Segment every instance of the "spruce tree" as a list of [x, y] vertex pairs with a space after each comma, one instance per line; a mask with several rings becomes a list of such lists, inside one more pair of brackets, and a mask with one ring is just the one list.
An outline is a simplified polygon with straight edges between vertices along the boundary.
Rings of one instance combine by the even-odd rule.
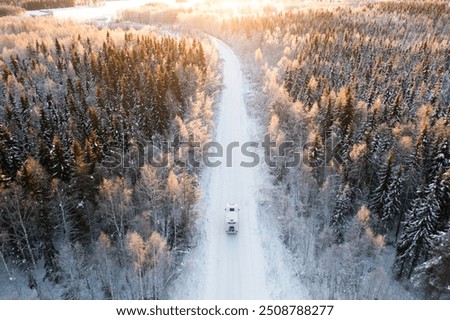
[[435, 187], [431, 185], [422, 190], [419, 190], [417, 198], [413, 201], [412, 206], [407, 215], [404, 223], [402, 235], [397, 245], [397, 249], [395, 265], [396, 275], [400, 278], [404, 277], [409, 279], [415, 267], [426, 259], [429, 251], [433, 246], [433, 238], [438, 232], [440, 216], [439, 204], [436, 195]]
[[424, 296], [428, 299], [450, 299], [450, 226], [448, 226], [445, 231], [439, 232], [434, 238], [434, 244], [428, 259], [414, 270], [414, 274], [412, 278], [413, 284], [424, 292]]
[[378, 185], [372, 193], [370, 205], [371, 212], [375, 213], [378, 219], [378, 225], [384, 217], [385, 213], [385, 206], [387, 199], [387, 195], [393, 181], [393, 172], [394, 168], [395, 154], [393, 149], [391, 149], [388, 157], [385, 164], [380, 168], [378, 176]]
[[352, 214], [352, 209], [351, 188], [349, 184], [345, 184], [341, 189], [338, 195], [335, 207], [333, 211], [331, 222], [331, 227], [335, 238], [335, 242], [339, 244], [343, 242], [345, 233], [346, 225], [348, 219]]
[[52, 149], [50, 153], [50, 158], [51, 164], [50, 171], [53, 177], [57, 178], [65, 182], [69, 182], [71, 175], [71, 170], [70, 166], [69, 157], [61, 142], [60, 138], [57, 135], [53, 140], [53, 144]]

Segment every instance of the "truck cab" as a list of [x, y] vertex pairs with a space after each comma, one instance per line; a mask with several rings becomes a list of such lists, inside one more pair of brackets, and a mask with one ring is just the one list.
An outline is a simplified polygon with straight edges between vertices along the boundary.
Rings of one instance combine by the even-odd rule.
[[240, 210], [236, 203], [228, 203], [225, 209], [225, 231], [230, 234], [231, 233], [237, 233], [239, 229], [239, 220], [238, 213]]

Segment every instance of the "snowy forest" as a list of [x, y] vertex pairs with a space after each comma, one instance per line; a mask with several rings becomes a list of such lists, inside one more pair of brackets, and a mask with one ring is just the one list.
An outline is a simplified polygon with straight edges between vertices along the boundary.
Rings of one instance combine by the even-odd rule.
[[[450, 125], [450, 9], [446, 1], [388, 1], [351, 8], [344, 7], [331, 10], [288, 10], [271, 14], [245, 15], [219, 20], [213, 13], [194, 14], [182, 13], [177, 17], [181, 24], [209, 32], [223, 39], [239, 53], [254, 92], [248, 99], [249, 110], [277, 143], [292, 142], [295, 147], [275, 157], [276, 167], [271, 169], [273, 186], [264, 186], [263, 212], [278, 219], [283, 240], [297, 259], [299, 276], [311, 290], [312, 297], [320, 299], [390, 299], [410, 297], [450, 299]], [[287, 166], [294, 152], [302, 153], [303, 165], [294, 168]]]
[[[120, 11], [115, 25], [104, 27], [49, 18], [0, 17], [0, 257], [0, 284], [6, 287], [0, 299], [168, 299], [176, 289], [194, 259], [214, 259], [194, 254], [206, 242], [255, 239], [262, 243], [267, 274], [284, 272], [294, 275], [272, 285], [272, 292], [282, 292], [284, 284], [298, 281], [302, 289], [288, 297], [319, 299], [450, 299], [450, 23], [450, 6], [444, 0], [400, 1], [319, 2], [315, 7], [269, 5], [256, 9], [246, 5], [215, 8], [210, 0], [205, 8], [156, 4]], [[223, 59], [211, 35], [219, 39], [237, 53], [248, 90], [245, 94], [246, 115], [255, 121], [252, 138], [262, 142], [267, 133], [277, 146], [289, 142], [290, 149], [274, 149], [274, 166], [260, 168], [262, 179], [246, 197], [258, 204], [254, 213], [241, 212], [258, 220], [254, 238], [246, 237], [243, 229], [232, 240], [224, 233], [206, 237], [212, 213], [205, 207], [215, 190], [206, 179], [214, 173], [184, 160], [202, 157], [201, 150], [184, 148], [192, 142], [204, 144], [217, 138], [218, 119], [226, 117], [227, 109], [218, 110], [225, 89]], [[62, 1], [29, 1], [23, 1], [22, 7], [0, 6], [0, 14], [20, 14], [31, 5]], [[299, 166], [289, 166], [296, 154], [303, 160]], [[232, 180], [231, 188], [241, 191], [239, 184]], [[244, 131], [237, 124], [228, 131]]]
[[[193, 39], [165, 37], [150, 33], [137, 33], [78, 26], [71, 23], [36, 19], [26, 20], [9, 18], [0, 22], [1, 45], [4, 49], [0, 64], [2, 79], [0, 86], [1, 119], [0, 130], [1, 187], [0, 256], [16, 298], [33, 297], [28, 291], [33, 290], [40, 299], [58, 298], [75, 299], [156, 299], [162, 296], [173, 271], [172, 263], [177, 249], [188, 244], [195, 215], [192, 207], [197, 197], [198, 168], [186, 166], [152, 166], [146, 157], [149, 148], [158, 148], [158, 158], [170, 157], [161, 142], [173, 140], [175, 149], [194, 131], [197, 139], [207, 139], [210, 133], [214, 99], [220, 83], [217, 56], [210, 44]], [[124, 152], [120, 164], [110, 165], [108, 160], [114, 150]]]
[[274, 197], [268, 199], [268, 210], [280, 217], [284, 241], [299, 259], [302, 276], [316, 292], [315, 297], [354, 299], [395, 298], [398, 294], [391, 284], [394, 278], [414, 292], [419, 292], [428, 298], [449, 298], [450, 252], [450, 125], [450, 25], [450, 8], [443, 2], [416, 2], [400, 3], [387, 2], [356, 9], [286, 13], [265, 17], [234, 19], [220, 27], [228, 32], [229, 43], [239, 43], [242, 55], [252, 65], [249, 69], [264, 95], [253, 99], [254, 110], [266, 124], [267, 130], [277, 142], [292, 141], [301, 148], [304, 166], [300, 168], [288, 168], [289, 155], [279, 154], [276, 166], [272, 171], [274, 188], [270, 190]]

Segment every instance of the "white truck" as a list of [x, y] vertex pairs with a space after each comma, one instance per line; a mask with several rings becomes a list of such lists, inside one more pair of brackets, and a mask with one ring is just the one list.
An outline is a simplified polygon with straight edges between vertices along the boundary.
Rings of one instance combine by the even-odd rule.
[[239, 220], [238, 213], [240, 209], [238, 208], [237, 204], [233, 203], [228, 203], [225, 209], [225, 231], [228, 233], [237, 233], [239, 229]]

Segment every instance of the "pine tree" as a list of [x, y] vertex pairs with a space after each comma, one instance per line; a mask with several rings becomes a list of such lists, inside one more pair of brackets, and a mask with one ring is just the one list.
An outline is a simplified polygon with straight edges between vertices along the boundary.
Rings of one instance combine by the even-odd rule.
[[326, 163], [325, 154], [325, 150], [322, 138], [319, 134], [315, 133], [312, 135], [312, 139], [308, 145], [305, 161], [307, 161], [307, 165], [313, 170], [313, 176], [321, 187], [322, 183], [323, 185], [325, 172], [324, 173]]
[[440, 232], [433, 238], [434, 244], [429, 259], [417, 267], [412, 278], [412, 282], [420, 289], [422, 289], [427, 299], [450, 299], [450, 229], [448, 226], [446, 231]]
[[324, 90], [324, 94], [322, 96], [319, 104], [321, 112], [319, 113], [320, 123], [321, 133], [323, 141], [326, 141], [329, 137], [331, 133], [331, 129], [334, 122], [334, 113], [332, 101], [330, 93], [328, 90]]
[[162, 68], [157, 72], [156, 90], [156, 100], [152, 110], [153, 112], [152, 116], [153, 118], [153, 126], [156, 132], [160, 134], [164, 134], [167, 128], [168, 124], [169, 116], [169, 112], [166, 103], [166, 96], [168, 89], [168, 76], [166, 72]]
[[39, 141], [38, 149], [37, 158], [40, 164], [45, 167], [48, 172], [50, 172], [51, 168], [51, 157], [50, 150], [47, 144], [43, 138], [40, 138]]
[[46, 201], [40, 207], [37, 221], [40, 234], [39, 238], [40, 242], [40, 251], [43, 256], [44, 260], [45, 276], [44, 281], [47, 279], [56, 283], [57, 283], [61, 280], [60, 275], [60, 268], [57, 257], [58, 253], [53, 242], [54, 238], [54, 233], [55, 227], [50, 219], [49, 214], [50, 210], [47, 205], [49, 203], [50, 197], [47, 197]]
[[156, 90], [154, 80], [154, 78], [151, 73], [145, 74], [143, 93], [143, 102], [141, 106], [140, 115], [140, 122], [142, 125], [144, 135], [147, 139], [153, 136], [155, 129], [152, 124], [153, 109], [155, 108], [156, 102]]
[[70, 166], [69, 157], [63, 146], [59, 137], [55, 136], [53, 140], [53, 146], [50, 155], [51, 164], [50, 171], [53, 177], [57, 178], [65, 182], [69, 182], [71, 175], [71, 170]]
[[445, 226], [450, 220], [450, 169], [448, 169], [442, 176], [438, 181], [436, 193], [437, 193], [437, 199], [439, 203], [441, 212], [441, 227]]
[[2, 180], [8, 180], [12, 178], [15, 174], [14, 170], [11, 168], [7, 151], [2, 141], [0, 141], [0, 168], [3, 177]]
[[431, 170], [431, 165], [433, 162], [431, 159], [431, 140], [432, 138], [430, 134], [430, 125], [428, 121], [424, 120], [417, 139], [413, 156], [412, 161], [412, 169], [416, 171], [419, 175], [419, 179], [423, 179], [422, 181], [426, 184], [431, 181], [432, 177], [430, 172]]
[[51, 145], [51, 144], [53, 140], [55, 130], [54, 127], [55, 124], [48, 117], [47, 112], [45, 108], [40, 109], [40, 135], [47, 145], [47, 146]]
[[351, 188], [349, 184], [345, 184], [341, 189], [339, 193], [333, 213], [331, 221], [331, 225], [335, 238], [335, 242], [339, 244], [343, 242], [347, 220], [352, 214]]
[[100, 140], [96, 133], [92, 130], [91, 130], [89, 135], [85, 142], [85, 159], [87, 164], [91, 166], [92, 170], [95, 166], [96, 162], [100, 162], [102, 160], [103, 154], [102, 149], [102, 145]]
[[91, 106], [91, 107], [88, 108], [87, 112], [87, 116], [89, 120], [89, 129], [94, 131], [97, 135], [102, 134], [100, 117], [96, 108]]
[[376, 214], [378, 218], [378, 225], [381, 221], [385, 212], [385, 204], [387, 199], [387, 195], [390, 191], [389, 188], [393, 181], [393, 174], [394, 166], [395, 154], [393, 149], [391, 149], [388, 157], [385, 164], [380, 168], [378, 176], [378, 185], [372, 193], [370, 204], [370, 208], [372, 212]]
[[384, 203], [381, 219], [383, 222], [387, 223], [388, 230], [397, 225], [395, 232], [395, 241], [397, 241], [398, 234], [400, 229], [401, 222], [403, 218], [402, 212], [403, 202], [403, 185], [404, 181], [403, 172], [403, 166], [400, 165], [395, 167], [388, 189]]
[[403, 98], [401, 94], [402, 93], [398, 93], [395, 98], [389, 105], [389, 114], [388, 118], [391, 125], [395, 126], [396, 123], [400, 123], [403, 117], [403, 112], [402, 108]]
[[23, 162], [22, 157], [23, 159], [24, 155], [14, 139], [9, 129], [0, 124], [0, 154], [1, 168], [5, 174], [9, 177], [15, 177], [17, 173]]
[[18, 172], [17, 180], [26, 192], [39, 202], [41, 202], [45, 199], [48, 194], [49, 188], [48, 179], [48, 175], [45, 169], [33, 158], [29, 156]]
[[395, 265], [396, 275], [400, 278], [405, 277], [409, 279], [415, 267], [426, 259], [429, 251], [433, 246], [433, 238], [438, 232], [439, 221], [440, 213], [438, 199], [437, 201], [435, 186], [431, 185], [423, 190], [418, 191], [418, 197], [414, 200], [405, 220], [402, 235], [397, 245], [397, 249]]
[[431, 152], [430, 159], [430, 175], [434, 178], [442, 175], [444, 171], [450, 168], [450, 144], [449, 139], [450, 136], [441, 133], [437, 133], [443, 136], [435, 138], [433, 144], [429, 151]]
[[339, 93], [337, 101], [337, 108], [338, 116], [340, 127], [343, 136], [350, 135], [353, 133], [352, 128], [354, 121], [355, 112], [354, 99], [353, 93], [350, 87], [342, 87]]

